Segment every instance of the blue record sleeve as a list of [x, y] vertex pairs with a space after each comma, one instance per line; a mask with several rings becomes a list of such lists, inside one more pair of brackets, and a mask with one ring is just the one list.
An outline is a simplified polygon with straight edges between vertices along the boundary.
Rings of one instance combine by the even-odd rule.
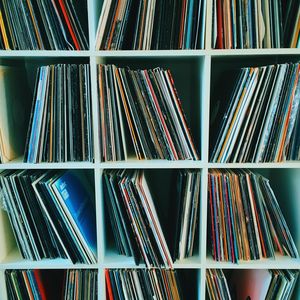
[[96, 240], [96, 224], [95, 207], [93, 199], [93, 190], [87, 180], [75, 172], [73, 171], [66, 171], [63, 175], [56, 180], [53, 184], [57, 189], [77, 226], [88, 245], [95, 255], [96, 256], [97, 243]]

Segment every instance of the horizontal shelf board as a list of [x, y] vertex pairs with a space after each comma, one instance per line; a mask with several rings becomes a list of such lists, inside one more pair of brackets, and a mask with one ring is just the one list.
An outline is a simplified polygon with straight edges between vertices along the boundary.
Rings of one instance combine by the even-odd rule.
[[135, 168], [133, 169], [154, 168], [167, 168], [165, 169], [171, 168], [169, 169], [176, 168], [203, 168], [203, 163], [200, 161], [193, 161], [189, 160], [179, 161], [157, 160], [141, 160], [139, 161], [135, 160], [131, 160], [133, 161], [127, 160], [129, 161], [111, 162], [105, 162], [97, 164], [98, 167], [102, 169], [128, 169]]
[[104, 268], [145, 268], [145, 264], [140, 264], [137, 266], [134, 261], [133, 257], [127, 257], [123, 255], [118, 254], [117, 252], [113, 250], [110, 250], [105, 253], [105, 255], [104, 260], [102, 266]]
[[69, 260], [60, 258], [54, 259], [43, 259], [39, 261], [35, 261], [27, 260], [23, 259], [17, 249], [13, 250], [0, 264], [0, 269], [57, 269], [94, 269], [98, 268], [98, 264], [72, 264]]
[[294, 48], [272, 48], [268, 49], [215, 49], [207, 50], [207, 54], [211, 55], [212, 56], [230, 56], [255, 55], [288, 55], [292, 54], [296, 55], [300, 55], [300, 49]]
[[290, 162], [270, 163], [208, 163], [208, 168], [263, 168], [265, 169], [270, 168], [300, 168], [300, 162], [296, 161], [288, 161]]
[[129, 263], [125, 263], [119, 262], [120, 263], [114, 262], [110, 262], [112, 263], [107, 262], [102, 264], [99, 266], [103, 269], [144, 269], [147, 267], [143, 264], [137, 265]]
[[21, 157], [17, 159], [8, 163], [2, 164], [0, 164], [0, 170], [9, 169], [92, 169], [95, 167], [95, 163], [89, 162], [76, 162], [46, 163], [29, 163], [23, 162], [23, 157], [22, 159]]
[[300, 269], [300, 259], [291, 258], [286, 256], [277, 255], [276, 254], [275, 259], [264, 259], [249, 261], [240, 261], [240, 262], [236, 264], [229, 262], [219, 262], [215, 261], [210, 257], [206, 259], [205, 267], [207, 268], [228, 269]]
[[76, 51], [68, 50], [0, 50], [0, 56], [3, 57], [89, 57], [93, 56], [98, 57], [172, 57], [170, 56], [181, 57], [206, 56], [218, 57], [219, 56], [231, 56], [254, 55], [300, 55], [300, 49], [294, 48], [280, 48], [276, 49], [213, 49], [181, 50], [110, 50], [101, 50], [103, 51], [89, 50]]
[[108, 51], [104, 50], [102, 51], [94, 51], [93, 55], [100, 57], [147, 57], [151, 56], [156, 57], [156, 56], [160, 57], [181, 56], [179, 57], [192, 56], [203, 56], [209, 53], [205, 50], [124, 50]]
[[[123, 263], [104, 263], [106, 264], [101, 264], [100, 269], [146, 269], [146, 267], [144, 264], [136, 265], [129, 264]], [[202, 267], [203, 266], [199, 263], [193, 263], [188, 264], [174, 264], [173, 269], [177, 270], [188, 269], [199, 269], [199, 271]]]
[[180, 260], [175, 261], [173, 265], [174, 269], [201, 269], [202, 266], [200, 257], [198, 256], [194, 256]]
[[180, 57], [189, 56], [232, 56], [255, 55], [265, 55], [263, 56], [272, 55], [300, 55], [300, 50], [296, 48], [280, 48], [276, 49], [214, 49], [182, 50], [133, 50], [99, 51], [93, 51], [91, 54], [95, 56], [104, 57], [124, 57], [128, 56], [133, 57], [154, 56], [182, 56]]
[[0, 270], [11, 269], [98, 269], [99, 267], [100, 266], [94, 264], [90, 265], [86, 264], [71, 264], [68, 260], [60, 259], [53, 259], [53, 260], [31, 261], [20, 261], [12, 263], [10, 263], [0, 264]]
[[[139, 265], [136, 265], [133, 258], [131, 257], [127, 257], [119, 254], [115, 251], [114, 250], [110, 250], [105, 254], [103, 265], [102, 264], [100, 265], [104, 268], [144, 268], [146, 267], [144, 263], [140, 263]], [[179, 261], [175, 261], [173, 264], [173, 268], [176, 269], [193, 269], [197, 268], [200, 269], [201, 267], [201, 262], [200, 257], [195, 255], [191, 257], [183, 259]]]
[[163, 169], [173, 169], [196, 168], [200, 169], [205, 168], [260, 168], [264, 169], [273, 168], [285, 168], [287, 169], [300, 168], [300, 162], [267, 163], [209, 163], [201, 161], [195, 161], [187, 160], [179, 161], [157, 160], [133, 160], [113, 162], [103, 162], [99, 163], [85, 162], [73, 162], [51, 163], [30, 163], [22, 162], [22, 157], [11, 162], [3, 164], [0, 164], [0, 170], [11, 169], [92, 169], [96, 168], [101, 169], [147, 169], [151, 168], [156, 169], [162, 168]]
[[88, 50], [81, 51], [77, 51], [57, 50], [0, 50], [0, 56], [3, 57], [87, 57], [92, 56], [93, 52]]

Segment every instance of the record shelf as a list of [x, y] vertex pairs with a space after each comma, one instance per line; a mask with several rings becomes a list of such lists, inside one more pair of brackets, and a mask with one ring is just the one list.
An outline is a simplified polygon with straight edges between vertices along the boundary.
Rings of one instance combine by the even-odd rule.
[[[291, 61], [295, 62], [300, 60], [300, 49], [253, 49], [231, 50], [215, 50], [210, 47], [211, 43], [212, 1], [207, 0], [206, 32], [205, 50], [151, 50], [129, 51], [95, 51], [95, 38], [102, 1], [88, 0], [89, 50], [79, 51], [18, 51], [14, 50], [6, 51], [0, 51], [1, 64], [14, 65], [23, 64], [29, 71], [32, 67], [54, 63], [82, 62], [91, 64], [91, 81], [95, 162], [42, 163], [36, 164], [24, 163], [22, 157], [14, 161], [0, 165], [0, 170], [11, 169], [83, 169], [93, 174], [96, 206], [98, 263], [93, 265], [73, 264], [66, 260], [60, 259], [36, 261], [29, 261], [22, 259], [16, 244], [10, 249], [12, 234], [7, 223], [5, 228], [0, 214], [0, 251], [7, 246], [8, 253], [0, 262], [0, 299], [7, 299], [4, 275], [4, 269], [81, 269], [89, 268], [98, 270], [98, 299], [106, 300], [104, 269], [111, 268], [143, 268], [143, 265], [135, 266], [133, 259], [118, 255], [115, 246], [108, 242], [111, 238], [107, 234], [108, 215], [105, 211], [102, 189], [102, 173], [104, 169], [151, 169], [157, 176], [153, 179], [158, 182], [165, 179], [160, 177], [160, 170], [193, 169], [201, 169], [201, 181], [198, 246], [193, 257], [174, 262], [174, 268], [190, 270], [195, 278], [196, 286], [192, 287], [198, 299], [206, 299], [205, 273], [208, 268], [234, 269], [300, 269], [300, 259], [279, 256], [274, 260], [268, 259], [245, 262], [237, 264], [218, 262], [212, 260], [209, 249], [211, 242], [207, 232], [208, 207], [207, 200], [208, 170], [215, 168], [245, 168], [254, 169], [270, 178], [295, 241], [298, 251], [300, 251], [300, 203], [299, 199], [300, 191], [300, 162], [266, 163], [210, 163], [209, 158], [210, 124], [210, 107], [215, 104], [210, 101], [211, 89], [219, 89], [215, 84], [214, 79], [221, 69], [229, 69], [233, 66], [244, 66], [285, 61]], [[182, 97], [184, 110], [191, 125], [192, 133], [201, 157], [199, 161], [185, 161], [149, 160], [140, 161], [133, 159], [128, 161], [114, 162], [100, 162], [99, 153], [99, 135], [97, 81], [96, 65], [100, 63], [112, 63], [125, 66], [150, 67], [162, 66], [171, 68], [179, 93]], [[300, 299], [300, 283], [298, 279], [293, 299]], [[32, 89], [34, 82], [31, 77], [29, 81]], [[30, 108], [32, 99], [26, 99]]]

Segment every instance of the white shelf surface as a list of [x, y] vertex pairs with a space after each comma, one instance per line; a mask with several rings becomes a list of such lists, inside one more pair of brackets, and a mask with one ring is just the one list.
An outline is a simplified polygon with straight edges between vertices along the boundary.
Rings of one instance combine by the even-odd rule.
[[187, 57], [200, 56], [204, 56], [208, 54], [208, 50], [133, 50], [125, 50], [107, 51], [103, 50], [105, 51], [93, 51], [93, 56], [104, 57], [180, 57], [182, 58]]
[[300, 162], [298, 161], [287, 161], [289, 162], [269, 163], [213, 163], [203, 164], [209, 168], [251, 168], [270, 169], [278, 168], [289, 169], [300, 168]]
[[91, 162], [73, 162], [53, 163], [31, 163], [23, 162], [23, 158], [19, 158], [15, 160], [4, 164], [0, 164], [0, 170], [11, 169], [91, 169], [95, 168], [95, 164]]
[[201, 169], [206, 168], [210, 169], [217, 168], [242, 168], [272, 169], [276, 168], [289, 169], [300, 169], [300, 161], [292, 161], [276, 163], [217, 163], [205, 162], [201, 160], [180, 160], [176, 161], [162, 160], [141, 160], [131, 159], [126, 161], [104, 162], [74, 162], [50, 163], [46, 162], [40, 163], [31, 163], [23, 162], [22, 157], [15, 160], [4, 164], [0, 164], [0, 170], [11, 169], [152, 169], [150, 168], [157, 169], [187, 169], [192, 168]]
[[102, 264], [104, 268], [145, 268], [145, 264], [142, 264], [136, 265], [134, 261], [133, 257], [129, 257], [122, 255], [118, 254], [118, 252], [113, 250], [108, 250], [110, 251], [106, 251], [103, 263]]
[[1, 262], [0, 266], [0, 270], [9, 269], [66, 269], [72, 269], [76, 268], [81, 269], [97, 269], [99, 266], [96, 264], [73, 264], [70, 260], [66, 259], [59, 258], [55, 259], [43, 259], [39, 261], [26, 260], [22, 258], [18, 249], [14, 249], [13, 251], [9, 253], [5, 259]]
[[18, 57], [22, 58], [31, 57], [88, 57], [92, 55], [92, 52], [88, 50], [80, 51], [57, 50], [56, 50], [0, 50], [0, 57]]
[[300, 55], [300, 49], [296, 48], [277, 48], [269, 49], [264, 48], [260, 49], [221, 49], [177, 50], [120, 50], [108, 51], [104, 50], [98, 51], [92, 49], [88, 50], [74, 51], [76, 50], [0, 50], [0, 57], [74, 57], [173, 57], [181, 57], [206, 56], [218, 57], [219, 56], [245, 56], [249, 55], [258, 56], [287, 55]]
[[272, 258], [264, 258], [259, 260], [243, 261], [239, 261], [238, 263], [224, 262], [218, 262], [212, 259], [212, 257], [208, 257], [205, 264], [206, 268], [229, 269], [300, 269], [300, 259], [292, 258], [276, 254], [274, 259]]
[[174, 269], [201, 269], [203, 266], [202, 262], [201, 264], [201, 259], [200, 257], [195, 255], [196, 256], [194, 256], [180, 260], [176, 260], [173, 265], [174, 265]]
[[102, 169], [147, 169], [151, 168], [156, 169], [164, 168], [168, 169], [179, 168], [177, 169], [188, 168], [203, 168], [204, 164], [200, 161], [191, 161], [193, 160], [185, 161], [178, 161], [156, 160], [139, 160], [141, 161], [135, 160], [127, 160], [129, 161], [115, 162], [106, 162], [97, 164], [97, 168], [98, 167]]
[[[104, 261], [102, 264], [100, 261], [100, 265], [106, 268], [145, 268], [145, 264], [140, 262], [137, 266], [135, 263], [133, 257], [127, 257], [123, 255], [118, 254], [116, 250], [110, 250], [105, 253]], [[201, 263], [200, 256], [194, 255], [194, 256], [173, 262], [173, 268], [176, 269], [199, 269], [203, 266]]]
[[294, 48], [273, 48], [271, 49], [264, 48], [260, 49], [218, 49], [206, 50], [209, 52], [206, 54], [213, 56], [235, 56], [254, 55], [256, 56], [261, 55], [269, 56], [274, 55], [299, 55], [300, 53], [300, 49]]

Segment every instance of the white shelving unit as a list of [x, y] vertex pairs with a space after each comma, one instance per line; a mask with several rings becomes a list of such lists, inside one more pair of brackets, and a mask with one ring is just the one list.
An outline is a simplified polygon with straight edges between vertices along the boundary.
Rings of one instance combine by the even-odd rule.
[[[0, 170], [9, 169], [86, 169], [94, 173], [94, 179], [97, 225], [98, 263], [93, 265], [74, 265], [63, 259], [36, 261], [27, 261], [22, 258], [16, 246], [11, 249], [8, 254], [0, 263], [0, 299], [7, 299], [4, 276], [4, 269], [29, 269], [33, 268], [52, 269], [90, 268], [99, 270], [98, 299], [106, 300], [104, 268], [143, 268], [143, 265], [135, 266], [133, 259], [127, 258], [118, 254], [114, 247], [109, 247], [107, 243], [107, 230], [105, 222], [105, 209], [102, 191], [102, 170], [107, 169], [154, 169], [157, 173], [161, 169], [172, 169], [193, 168], [201, 170], [201, 198], [199, 216], [199, 246], [192, 258], [174, 262], [174, 269], [193, 269], [198, 283], [195, 289], [199, 299], [205, 299], [205, 276], [207, 268], [238, 269], [288, 269], [300, 269], [300, 259], [293, 259], [286, 257], [278, 256], [275, 260], [267, 259], [236, 264], [228, 263], [221, 263], [213, 261], [208, 250], [211, 241], [207, 233], [207, 176], [210, 168], [252, 168], [267, 175], [270, 179], [294, 238], [299, 252], [300, 250], [300, 220], [299, 216], [300, 208], [300, 162], [245, 164], [238, 163], [230, 164], [209, 163], [210, 111], [210, 91], [219, 87], [211, 85], [211, 76], [220, 61], [235, 66], [248, 63], [249, 65], [264, 62], [274, 62], [282, 60], [300, 60], [300, 49], [259, 49], [237, 50], [214, 50], [210, 48], [211, 42], [211, 0], [207, 0], [206, 41], [206, 50], [115, 51], [94, 51], [95, 38], [102, 1], [92, 0], [87, 0], [88, 4], [90, 50], [84, 51], [0, 51], [0, 64], [13, 65], [22, 62], [29, 71], [39, 65], [60, 62], [85, 62], [91, 65], [91, 76], [95, 162], [49, 163], [31, 164], [22, 162], [22, 157], [5, 164], [0, 164]], [[129, 161], [101, 163], [99, 157], [97, 76], [96, 65], [100, 63], [113, 63], [119, 65], [140, 66], [149, 67], [162, 66], [170, 68], [175, 79], [175, 84], [182, 99], [182, 103], [201, 157], [200, 161]], [[0, 241], [9, 241], [10, 234], [9, 223], [5, 223], [8, 227], [0, 228]], [[295, 299], [300, 299], [299, 279], [294, 294]], [[35, 82], [31, 79], [31, 89]], [[0, 227], [3, 221], [0, 214]]]

